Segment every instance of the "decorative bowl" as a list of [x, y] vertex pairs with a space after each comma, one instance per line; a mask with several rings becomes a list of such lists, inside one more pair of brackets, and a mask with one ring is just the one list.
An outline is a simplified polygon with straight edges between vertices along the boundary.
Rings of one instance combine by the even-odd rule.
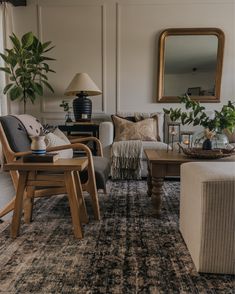
[[229, 150], [229, 149], [222, 148], [220, 149], [204, 150], [200, 148], [185, 148], [183, 147], [179, 144], [180, 149], [182, 150], [184, 154], [191, 158], [200, 159], [217, 159], [225, 157], [228, 157], [232, 155], [235, 155], [235, 146], [234, 148]]

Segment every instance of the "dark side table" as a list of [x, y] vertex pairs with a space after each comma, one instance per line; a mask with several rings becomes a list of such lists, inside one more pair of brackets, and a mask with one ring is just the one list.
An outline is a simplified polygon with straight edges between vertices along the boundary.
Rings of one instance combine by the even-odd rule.
[[[86, 137], [90, 135], [91, 137], [91, 135], [94, 137], [99, 138], [99, 124], [95, 122], [74, 122], [64, 125], [59, 125], [58, 128], [62, 131], [67, 133], [67, 136], [71, 138], [73, 136]], [[96, 144], [94, 141], [93, 144], [94, 155], [96, 155], [97, 147], [96, 149]]]

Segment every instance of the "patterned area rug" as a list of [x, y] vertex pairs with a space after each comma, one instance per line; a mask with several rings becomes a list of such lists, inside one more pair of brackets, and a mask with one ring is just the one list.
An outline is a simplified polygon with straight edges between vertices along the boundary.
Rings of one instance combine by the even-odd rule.
[[147, 186], [145, 181], [119, 181], [110, 183], [110, 195], [100, 195], [102, 218], [100, 222], [94, 221], [89, 198], [86, 198], [90, 220], [89, 224], [84, 225], [85, 236], [83, 240], [76, 240], [72, 232], [70, 215], [67, 198], [63, 196], [40, 199], [35, 203], [34, 220], [30, 225], [21, 225], [21, 234], [14, 242], [9, 236], [9, 227], [6, 223], [0, 224], [1, 231], [0, 236], [0, 293], [82, 293], [125, 293], [233, 293], [234, 277], [227, 275], [197, 274], [190, 256], [178, 230], [179, 202], [179, 183], [167, 181], [164, 185], [165, 195], [163, 201], [162, 216], [157, 220], [152, 214], [151, 200], [146, 195]]

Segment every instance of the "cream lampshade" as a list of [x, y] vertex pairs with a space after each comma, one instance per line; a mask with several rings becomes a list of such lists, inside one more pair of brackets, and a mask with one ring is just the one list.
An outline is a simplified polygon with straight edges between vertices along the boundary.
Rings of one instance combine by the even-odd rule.
[[65, 95], [70, 96], [76, 96], [78, 97], [73, 100], [73, 104], [74, 116], [76, 121], [89, 121], [91, 120], [92, 108], [92, 103], [90, 99], [86, 97], [88, 96], [92, 96], [99, 95], [102, 93], [97, 86], [89, 76], [88, 74], [84, 73], [77, 73], [72, 80], [67, 88], [65, 92]]

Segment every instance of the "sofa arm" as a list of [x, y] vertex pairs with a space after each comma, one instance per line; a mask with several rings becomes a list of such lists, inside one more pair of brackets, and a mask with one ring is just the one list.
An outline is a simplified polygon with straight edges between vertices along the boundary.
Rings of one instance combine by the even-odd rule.
[[104, 122], [100, 123], [99, 128], [99, 139], [101, 142], [103, 148], [104, 156], [107, 158], [111, 157], [110, 156], [111, 144], [112, 146], [114, 135], [114, 130], [113, 123], [109, 121]]

